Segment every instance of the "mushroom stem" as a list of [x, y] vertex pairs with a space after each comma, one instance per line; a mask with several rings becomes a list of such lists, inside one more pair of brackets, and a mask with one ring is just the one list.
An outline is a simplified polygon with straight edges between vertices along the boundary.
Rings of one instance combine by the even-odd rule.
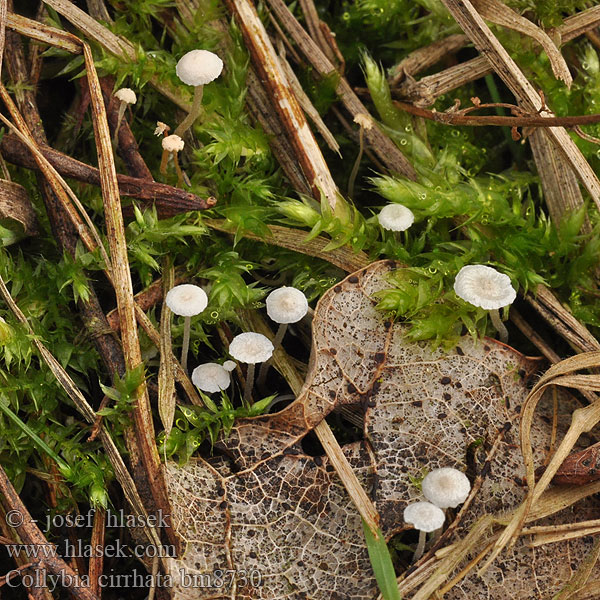
[[196, 119], [200, 116], [202, 109], [203, 85], [197, 85], [194, 89], [193, 103], [189, 113], [181, 123], [177, 127], [174, 134], [183, 137], [183, 134], [192, 126]]
[[121, 101], [119, 106], [117, 118], [117, 123], [114, 131], [113, 138], [113, 146], [117, 147], [118, 139], [118, 134], [122, 120], [124, 116], [127, 105], [126, 102]]
[[[262, 364], [259, 373], [257, 381], [257, 385], [259, 389], [263, 388], [270, 365], [272, 361], [272, 357]], [[273, 344], [274, 349], [273, 351], [274, 353], [281, 344], [286, 332], [288, 324], [286, 323], [281, 323], [277, 331]]]
[[190, 335], [191, 325], [191, 317], [184, 317], [184, 333], [183, 338], [181, 358], [180, 362], [184, 372], [187, 374], [187, 359], [189, 348]]
[[251, 399], [251, 392], [253, 385], [254, 381], [255, 369], [255, 363], [249, 363], [247, 368], [246, 379], [245, 383], [243, 401], [245, 405], [249, 404]]
[[352, 199], [354, 192], [354, 187], [356, 176], [357, 176], [364, 149], [364, 128], [361, 124], [359, 132], [359, 152], [356, 159], [349, 177], [348, 186], [348, 197]]
[[178, 153], [174, 153], [173, 159], [175, 167], [176, 172], [178, 177], [177, 182], [177, 187], [178, 187], [182, 188], [183, 186], [184, 180], [183, 173], [178, 160]]
[[166, 175], [167, 169], [167, 165], [170, 152], [164, 149], [163, 150], [160, 166], [160, 172], [162, 175]]
[[494, 309], [489, 311], [492, 323], [499, 334], [499, 338], [501, 342], [506, 343], [508, 342], [508, 333], [507, 329], [501, 319], [499, 313], [499, 309]]
[[420, 529], [419, 533], [419, 537], [417, 546], [413, 555], [412, 562], [415, 563], [419, 559], [420, 559], [424, 552], [426, 539], [426, 532]]

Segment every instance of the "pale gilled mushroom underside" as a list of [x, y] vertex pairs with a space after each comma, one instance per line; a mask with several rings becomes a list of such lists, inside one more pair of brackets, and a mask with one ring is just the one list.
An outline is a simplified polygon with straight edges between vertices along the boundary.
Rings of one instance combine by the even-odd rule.
[[459, 297], [473, 305], [489, 310], [496, 310], [511, 304], [516, 299], [516, 291], [512, 286], [510, 278], [506, 275], [497, 271], [491, 267], [483, 265], [469, 265], [462, 268], [457, 275], [454, 284], [454, 291]]

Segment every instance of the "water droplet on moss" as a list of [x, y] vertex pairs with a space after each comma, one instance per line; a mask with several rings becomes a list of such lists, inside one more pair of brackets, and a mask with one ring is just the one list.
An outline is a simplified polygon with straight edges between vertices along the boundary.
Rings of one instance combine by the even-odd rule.
[[425, 200], [427, 198], [427, 194], [426, 193], [422, 193], [418, 195], [421, 200]]
[[403, 145], [407, 145], [407, 140], [403, 138], [403, 139], [400, 140], [400, 144]]
[[412, 131], [412, 127], [409, 125], [408, 124], [405, 128], [406, 133], [407, 132], [411, 132]]
[[217, 311], [213, 311], [210, 313], [210, 317], [213, 319], [217, 319], [219, 316], [219, 312]]
[[460, 132], [458, 130], [454, 129], [453, 131], [452, 129], [451, 135], [454, 137], [458, 137], [460, 136]]

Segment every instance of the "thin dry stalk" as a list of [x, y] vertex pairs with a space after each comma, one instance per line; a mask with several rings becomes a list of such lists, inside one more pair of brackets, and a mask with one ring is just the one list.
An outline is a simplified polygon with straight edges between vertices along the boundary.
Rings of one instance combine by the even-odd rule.
[[524, 34], [536, 40], [544, 50], [549, 60], [554, 75], [557, 79], [562, 80], [569, 88], [572, 83], [572, 77], [565, 61], [560, 52], [550, 37], [542, 30], [533, 23], [520, 15], [499, 0], [474, 0], [473, 4], [482, 17], [491, 22]]
[[[493, 67], [485, 56], [481, 56], [451, 67], [436, 74], [422, 78], [418, 81], [409, 78], [402, 83], [399, 88], [394, 89], [393, 93], [399, 97], [410, 101], [420, 106], [427, 106], [433, 104], [440, 96], [493, 72]], [[573, 16], [566, 18], [561, 26], [549, 32], [549, 36], [553, 39], [558, 40], [563, 44], [600, 25], [600, 6], [595, 6]]]
[[575, 594], [585, 586], [600, 556], [600, 540], [596, 539], [591, 550], [587, 552], [583, 560], [580, 564], [568, 583], [562, 588], [560, 592], [555, 595], [552, 600], [572, 600], [574, 594]]
[[82, 54], [81, 47], [72, 40], [71, 34], [67, 33], [63, 31], [27, 18], [9, 11], [6, 18], [6, 27], [25, 37], [35, 40], [39, 42], [60, 48], [74, 54]]
[[319, 17], [313, 0], [300, 0], [300, 4], [310, 36], [332, 63], [335, 63], [337, 56], [330, 46], [321, 28], [322, 22]]
[[[35, 333], [25, 316], [14, 301], [4, 281], [0, 275], [0, 294], [17, 319], [25, 328], [43, 360], [48, 366], [59, 383], [73, 402], [76, 408], [89, 424], [93, 425], [96, 420], [96, 414], [79, 389], [58, 361], [47, 349]], [[145, 534], [152, 544], [160, 548], [160, 539], [154, 527], [148, 525], [148, 516], [133, 480], [130, 475], [114, 442], [104, 427], [100, 427], [100, 437], [108, 457], [113, 467], [117, 479], [121, 485], [128, 501], [137, 514], [141, 516]]]
[[[112, 281], [115, 292], [121, 327], [121, 337], [126, 367], [130, 372], [143, 363], [138, 336], [132, 285], [124, 226], [110, 136], [100, 84], [94, 64], [91, 50], [87, 44], [82, 43], [93, 109], [92, 118], [97, 149], [108, 241], [110, 246], [112, 262]], [[132, 454], [134, 464], [139, 461], [137, 466], [142, 468], [152, 485], [150, 491], [156, 503], [156, 507], [164, 509], [169, 514], [169, 501], [155, 440], [154, 428], [147, 388], [144, 380], [138, 391], [137, 402], [133, 412], [134, 428], [137, 445]]]
[[[165, 432], [165, 445], [173, 425], [176, 402], [174, 379], [174, 371], [172, 359], [171, 331], [172, 313], [166, 302], [163, 302], [161, 310], [160, 331], [160, 361], [158, 377], [158, 405], [159, 413]], [[163, 270], [163, 289], [165, 298], [167, 293], [174, 286], [174, 269], [169, 258], [166, 258]]]
[[97, 247], [108, 269], [111, 269], [111, 262], [102, 243], [100, 236], [82, 204], [66, 182], [43, 155], [38, 146], [26, 123], [4, 86], [0, 83], [0, 97], [8, 109], [11, 115], [17, 124], [17, 128], [0, 113], [0, 119], [19, 139], [32, 153], [41, 171], [59, 200], [62, 206], [81, 237], [88, 250], [92, 251]]
[[[114, 34], [74, 4], [67, 0], [43, 0], [46, 4], [55, 10], [83, 32], [89, 38], [101, 45], [105, 50], [127, 62], [136, 62], [136, 51], [134, 46], [127, 40]], [[159, 80], [158, 76], [152, 76], [149, 81], [154, 88], [184, 111], [189, 111], [190, 103], [184, 100], [179, 92], [171, 86]]]
[[578, 352], [590, 352], [600, 350], [600, 343], [589, 331], [585, 326], [578, 321], [568, 309], [564, 307], [549, 289], [543, 285], [538, 285], [534, 295], [529, 293], [524, 297], [527, 301], [547, 322], [552, 328]]
[[[335, 67], [301, 26], [282, 0], [269, 0], [269, 5], [285, 30], [287, 31], [307, 60], [323, 78], [335, 71]], [[376, 124], [369, 132], [365, 132], [366, 141], [387, 168], [392, 172], [401, 174], [412, 180], [416, 179], [416, 174], [414, 168], [390, 138]], [[359, 114], [369, 114], [368, 110], [362, 103], [344, 78], [340, 77], [336, 90], [341, 102], [354, 118]]]
[[[379, 526], [379, 515], [372, 502], [357, 478], [327, 422], [323, 419], [314, 427], [314, 431], [353, 502], [375, 537]], [[282, 346], [278, 346], [273, 355], [273, 363], [287, 382], [295, 395], [299, 394], [304, 384], [304, 380], [299, 374]], [[273, 340], [273, 333], [262, 317], [256, 313], [245, 313], [244, 320], [249, 330], [261, 333]]]
[[445, 38], [438, 40], [427, 46], [416, 50], [412, 52], [399, 63], [390, 70], [390, 78], [389, 82], [391, 87], [397, 86], [405, 77], [409, 78], [426, 69], [432, 66], [444, 58], [465, 46], [469, 41], [467, 37], [463, 34], [454, 34]]
[[304, 91], [299, 80], [286, 58], [284, 44], [278, 39], [278, 55], [281, 66], [287, 79], [303, 110], [310, 119], [331, 150], [341, 156], [339, 144]]
[[[271, 235], [263, 238], [249, 231], [244, 231], [242, 236], [252, 240], [289, 249], [304, 254], [322, 259], [350, 273], [363, 268], [369, 263], [368, 257], [361, 251], [355, 252], [346, 246], [329, 251], [323, 250], [331, 241], [319, 236], [311, 240], [305, 240], [308, 235], [306, 231], [283, 226], [267, 225]], [[224, 220], [210, 219], [204, 219], [203, 223], [213, 229], [234, 235], [231, 229], [227, 228]]]
[[[102, 586], [99, 578], [103, 572], [103, 560], [104, 556], [102, 552], [97, 552], [89, 559], [89, 571], [90, 591], [100, 600], [102, 593]], [[90, 542], [91, 548], [103, 548], [105, 543], [106, 521], [106, 510], [98, 506], [94, 513], [94, 520]]]
[[250, 0], [228, 0], [227, 5], [239, 24], [256, 70], [274, 101], [274, 107], [283, 125], [303, 171], [309, 183], [314, 197], [319, 201], [324, 194], [333, 212], [339, 200], [339, 193], [323, 156], [309, 127], [304, 114], [293, 91], [288, 82], [267, 33]]
[[600, 402], [597, 401], [583, 408], [576, 409], [572, 416], [572, 423], [538, 482], [536, 483], [530, 432], [537, 404], [548, 386], [557, 385], [596, 392], [600, 391], [600, 375], [580, 375], [572, 374], [579, 370], [597, 368], [600, 364], [600, 351], [581, 354], [568, 358], [550, 368], [534, 387], [523, 404], [520, 428], [521, 448], [526, 469], [526, 475], [529, 485], [528, 494], [523, 504], [516, 510], [513, 518], [500, 536], [482, 569], [486, 569], [507, 544], [511, 543], [521, 529], [531, 508], [544, 492], [562, 463], [571, 451], [581, 434], [590, 431], [600, 419]]
[[[6, 508], [16, 512], [22, 517], [23, 521], [21, 525], [15, 527], [24, 543], [31, 547], [48, 548], [50, 544], [21, 500], [17, 492], [11, 483], [3, 469], [0, 466], [0, 495]], [[57, 556], [46, 556], [41, 552], [44, 557], [40, 562], [50, 573], [57, 576], [64, 582], [71, 582], [71, 585], [64, 585], [75, 600], [99, 600], [87, 587], [78, 584], [79, 578], [75, 572], [63, 559]]]
[[7, 0], [0, 0], [0, 74], [2, 70], [2, 64], [4, 52], [5, 38], [5, 32], [7, 17]]
[[[573, 210], [583, 205], [583, 197], [574, 171], [566, 162], [561, 154], [542, 131], [536, 130], [529, 135], [529, 140], [533, 155], [540, 178], [544, 194], [544, 200], [547, 206], [551, 218], [555, 226], [559, 224], [565, 212]], [[587, 216], [582, 227], [582, 233], [587, 233], [592, 229]]]

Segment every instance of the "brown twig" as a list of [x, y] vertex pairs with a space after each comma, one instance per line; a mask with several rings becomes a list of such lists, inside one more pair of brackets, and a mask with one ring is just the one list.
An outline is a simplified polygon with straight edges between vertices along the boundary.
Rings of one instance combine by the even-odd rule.
[[[35, 547], [41, 547], [46, 548], [52, 546], [34, 521], [3, 469], [0, 466], [0, 501], [6, 510], [16, 511], [22, 519], [22, 524], [15, 527], [23, 543]], [[78, 600], [98, 600], [97, 596], [92, 593], [87, 587], [79, 584], [80, 580], [74, 570], [63, 560], [57, 556], [46, 556], [45, 551], [38, 554], [44, 557], [39, 563], [34, 563], [33, 568], [40, 570], [45, 569], [49, 572], [59, 576], [60, 580], [67, 587], [72, 596]], [[70, 580], [71, 585], [67, 584]]]
[[[100, 599], [102, 594], [102, 586], [99, 578], [103, 571], [103, 559], [104, 555], [102, 551], [93, 553], [89, 561], [89, 571], [90, 591]], [[102, 508], [98, 507], [95, 511], [92, 531], [90, 543], [93, 549], [100, 549], [104, 548], [106, 523], [106, 510]]]
[[[521, 127], [574, 127], [578, 125], [588, 125], [600, 122], [600, 114], [559, 117], [542, 117], [536, 114], [527, 114], [517, 106], [504, 103], [491, 103], [470, 107], [461, 111], [451, 112], [436, 112], [413, 105], [398, 101], [393, 101], [395, 106], [413, 115], [437, 122], [442, 124], [460, 126], [498, 126]], [[494, 115], [472, 116], [465, 113], [482, 108], [490, 108], [502, 106], [520, 112], [523, 116], [500, 116]]]
[[412, 76], [432, 66], [445, 57], [453, 53], [468, 44], [469, 40], [464, 34], [454, 34], [445, 38], [438, 40], [427, 46], [413, 51], [394, 67], [391, 70], [390, 86], [395, 87], [406, 77]]
[[[119, 174], [117, 178], [120, 194], [140, 200], [145, 203], [154, 203], [160, 217], [168, 217], [183, 212], [195, 210], [203, 210], [211, 208], [216, 204], [216, 199], [212, 197], [204, 199], [179, 188], [156, 182]], [[41, 152], [55, 169], [63, 176], [72, 178], [85, 183], [100, 185], [101, 179], [99, 170], [64, 154], [46, 145], [40, 145]], [[5, 159], [14, 164], [28, 168], [37, 169], [37, 164], [30, 152], [13, 134], [7, 134], [0, 144], [0, 151]]]

